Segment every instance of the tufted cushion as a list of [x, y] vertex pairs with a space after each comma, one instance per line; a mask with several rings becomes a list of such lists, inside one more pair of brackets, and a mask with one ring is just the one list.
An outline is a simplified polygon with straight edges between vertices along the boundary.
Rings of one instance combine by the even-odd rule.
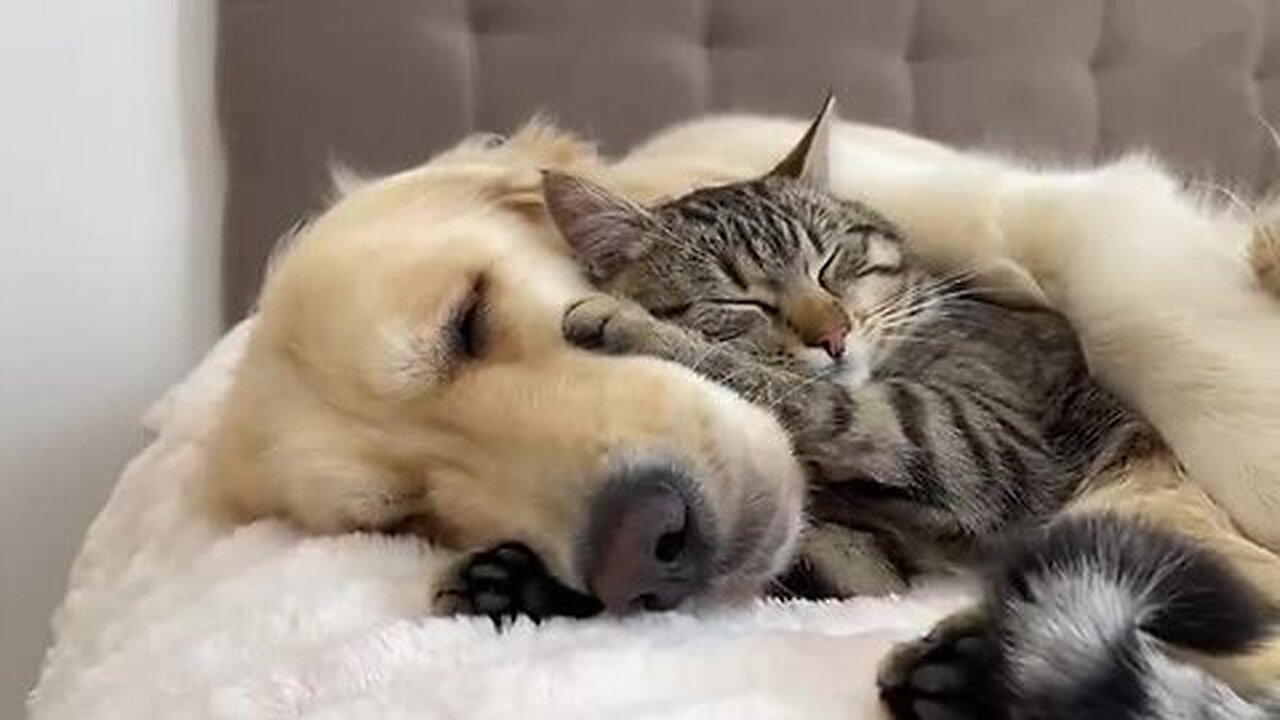
[[1044, 159], [1078, 160], [1104, 157], [1138, 145], [1154, 147], [1184, 171], [1255, 191], [1269, 185], [1277, 171], [1277, 149], [1262, 119], [1280, 121], [1280, 0], [664, 0], [222, 0], [219, 65], [220, 109], [229, 163], [224, 272], [228, 319], [242, 315], [257, 288], [264, 259], [280, 233], [320, 205], [328, 188], [327, 165], [336, 159], [362, 171], [382, 172], [407, 167], [472, 130], [507, 130], [539, 109], [617, 150], [668, 123], [713, 109], [808, 114], [827, 87], [837, 91], [846, 117], [904, 128], [957, 144], [1025, 153]]

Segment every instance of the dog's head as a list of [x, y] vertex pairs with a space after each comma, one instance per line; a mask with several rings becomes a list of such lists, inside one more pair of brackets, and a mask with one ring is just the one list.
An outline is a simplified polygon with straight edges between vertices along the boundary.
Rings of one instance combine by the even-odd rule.
[[561, 317], [568, 304], [589, 292], [541, 209], [539, 168], [551, 165], [589, 172], [590, 154], [547, 129], [533, 128], [497, 148], [471, 142], [418, 169], [357, 188], [304, 230], [275, 264], [262, 298], [254, 337], [232, 390], [214, 450], [214, 482], [230, 505], [244, 516], [284, 515], [315, 531], [408, 528], [447, 548], [471, 550], [509, 539], [524, 542], [539, 554], [562, 583], [597, 594], [612, 610], [669, 606], [693, 599], [723, 599], [753, 593], [786, 562], [799, 529], [803, 491], [801, 475], [783, 431], [767, 413], [678, 366], [650, 359], [596, 356], [568, 345], [561, 336]]

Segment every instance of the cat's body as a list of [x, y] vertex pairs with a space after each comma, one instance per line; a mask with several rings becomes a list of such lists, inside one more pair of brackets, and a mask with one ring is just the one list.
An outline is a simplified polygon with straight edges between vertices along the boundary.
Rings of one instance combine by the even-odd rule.
[[[1089, 377], [1075, 336], [1062, 317], [1047, 311], [1010, 309], [973, 296], [963, 279], [933, 277], [907, 253], [897, 230], [872, 210], [834, 197], [804, 179], [776, 176], [698, 191], [645, 211], [619, 205], [611, 217], [634, 228], [627, 243], [575, 242], [601, 288], [635, 301], [653, 316], [683, 328], [659, 327], [639, 316], [624, 345], [679, 361], [771, 408], [789, 432], [810, 480], [810, 528], [799, 564], [778, 586], [787, 594], [838, 596], [894, 589], [916, 574], [972, 566], [985, 542], [1009, 529], [1039, 522], [1061, 509], [1090, 474], [1115, 462], [1147, 429]], [[550, 179], [565, 208], [604, 199], [572, 178]], [[561, 215], [569, 237], [583, 239], [602, 228], [576, 228], [568, 212]], [[615, 319], [612, 346], [629, 330]]]
[[[1276, 319], [1210, 243], [1240, 229], [1175, 192], [1169, 177], [1152, 164], [1133, 159], [1090, 173], [1033, 173], [856, 126], [842, 129], [860, 150], [833, 184], [810, 163], [826, 110], [797, 147], [769, 174], [744, 183], [762, 138], [782, 138], [782, 125], [732, 119], [679, 129], [638, 152], [642, 177], [687, 173], [704, 190], [647, 210], [572, 177], [550, 174], [543, 185], [549, 210], [596, 285], [632, 299], [601, 295], [571, 306], [563, 328], [571, 342], [609, 352], [650, 354], [682, 363], [775, 410], [809, 468], [812, 523], [802, 551], [818, 572], [791, 576], [825, 590], [882, 589], [914, 570], [968, 563], [986, 538], [997, 540], [981, 604], [902, 648], [882, 666], [881, 695], [898, 720], [948, 717], [1269, 720], [1280, 716], [1280, 640], [1273, 613], [1280, 596], [1280, 561], [1262, 545], [1276, 537], [1266, 512], [1275, 487], [1259, 480], [1275, 468], [1263, 439], [1275, 432], [1270, 376], [1254, 372], [1274, 337], [1236, 333], [1237, 325], [1268, 329]], [[934, 264], [973, 270], [976, 287], [931, 278], [912, 261], [875, 213], [835, 198], [867, 197], [894, 217]], [[764, 270], [763, 248], [792, 243], [801, 262], [752, 275], [709, 250], [737, 244]], [[1099, 371], [1152, 420], [1171, 445], [1087, 377], [1086, 366]], [[1134, 276], [1125, 261], [1171, 240], [1166, 266]], [[1207, 326], [1189, 327], [1208, 311], [1178, 312], [1175, 302], [1189, 298], [1233, 310]], [[749, 163], [714, 142], [737, 122], [762, 131], [738, 136]], [[794, 191], [846, 218], [846, 228], [820, 227], [807, 200], [783, 196]], [[1065, 313], [1026, 313], [963, 297], [968, 291]], [[823, 275], [831, 265], [851, 264], [850, 281], [836, 288]], [[671, 262], [689, 263], [695, 283], [679, 283]], [[852, 264], [832, 257], [836, 246], [861, 248]], [[720, 171], [699, 174], [699, 152], [713, 159]], [[854, 367], [814, 363], [824, 352]], [[725, 322], [726, 308], [756, 315]], [[1081, 332], [1087, 360], [1068, 330]], [[655, 198], [631, 187], [629, 197]]]

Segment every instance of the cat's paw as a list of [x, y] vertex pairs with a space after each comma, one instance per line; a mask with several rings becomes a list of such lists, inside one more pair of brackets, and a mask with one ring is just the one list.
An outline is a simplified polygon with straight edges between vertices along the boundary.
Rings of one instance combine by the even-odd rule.
[[566, 587], [550, 574], [539, 557], [525, 545], [518, 543], [503, 543], [492, 548], [465, 556], [451, 571], [442, 588], [437, 592], [433, 608], [438, 615], [476, 615], [489, 617], [498, 625], [523, 615], [538, 621], [551, 617], [588, 617], [599, 613], [603, 608], [598, 600]]
[[617, 354], [644, 353], [655, 338], [659, 322], [642, 307], [630, 301], [605, 294], [593, 294], [572, 304], [565, 313], [562, 324], [563, 335], [571, 343], [583, 348]]
[[982, 616], [976, 613], [964, 613], [944, 620], [922, 639], [897, 646], [882, 664], [878, 679], [880, 695], [895, 720], [988, 720], [1002, 717], [993, 692], [995, 688], [993, 666], [995, 649]]

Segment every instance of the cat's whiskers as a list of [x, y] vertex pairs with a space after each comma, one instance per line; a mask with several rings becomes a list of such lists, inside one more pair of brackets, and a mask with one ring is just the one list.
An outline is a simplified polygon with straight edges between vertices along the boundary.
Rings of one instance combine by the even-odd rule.
[[[941, 286], [937, 285], [926, 295], [906, 304], [888, 307], [888, 303], [882, 303], [867, 314], [867, 323], [885, 326], [894, 326], [900, 323], [913, 322], [926, 312], [943, 306], [948, 303], [982, 294], [982, 289], [966, 285], [950, 291], [937, 291]], [[882, 306], [887, 306], [882, 310], [877, 309]]]
[[875, 325], [889, 326], [914, 322], [927, 312], [941, 305], [942, 301], [930, 300], [873, 315], [868, 315], [865, 322], [869, 325]]
[[907, 344], [921, 346], [949, 346], [953, 342], [939, 339], [925, 337], [918, 334], [908, 334], [904, 335], [888, 335], [880, 338], [880, 342], [886, 344]]
[[770, 410], [774, 410], [786, 400], [796, 393], [816, 383], [829, 380], [843, 370], [843, 367], [837, 364], [833, 364], [819, 371], [811, 376], [798, 378], [797, 382], [790, 383], [784, 393], [771, 402], [767, 403], [762, 403], [764, 407]]
[[896, 302], [887, 301], [878, 305], [875, 311], [866, 319], [867, 335], [873, 344], [882, 343], [929, 345], [944, 344], [939, 341], [920, 336], [920, 319], [931, 312], [944, 309], [950, 303], [982, 294], [985, 289], [962, 283], [973, 273], [961, 273], [954, 276], [922, 284], [906, 291], [918, 296], [903, 304], [899, 295]]
[[[765, 383], [749, 391], [740, 388], [739, 392], [748, 401], [769, 409], [776, 407], [777, 402], [774, 398], [772, 393], [775, 383]], [[750, 372], [751, 368], [745, 366], [723, 376], [718, 380], [726, 384], [733, 385], [733, 380], [740, 376]]]
[[706, 340], [707, 347], [699, 356], [696, 360], [689, 365], [690, 369], [695, 371], [699, 371], [704, 363], [718, 352], [724, 351], [725, 346], [733, 340], [724, 338], [723, 340]]

